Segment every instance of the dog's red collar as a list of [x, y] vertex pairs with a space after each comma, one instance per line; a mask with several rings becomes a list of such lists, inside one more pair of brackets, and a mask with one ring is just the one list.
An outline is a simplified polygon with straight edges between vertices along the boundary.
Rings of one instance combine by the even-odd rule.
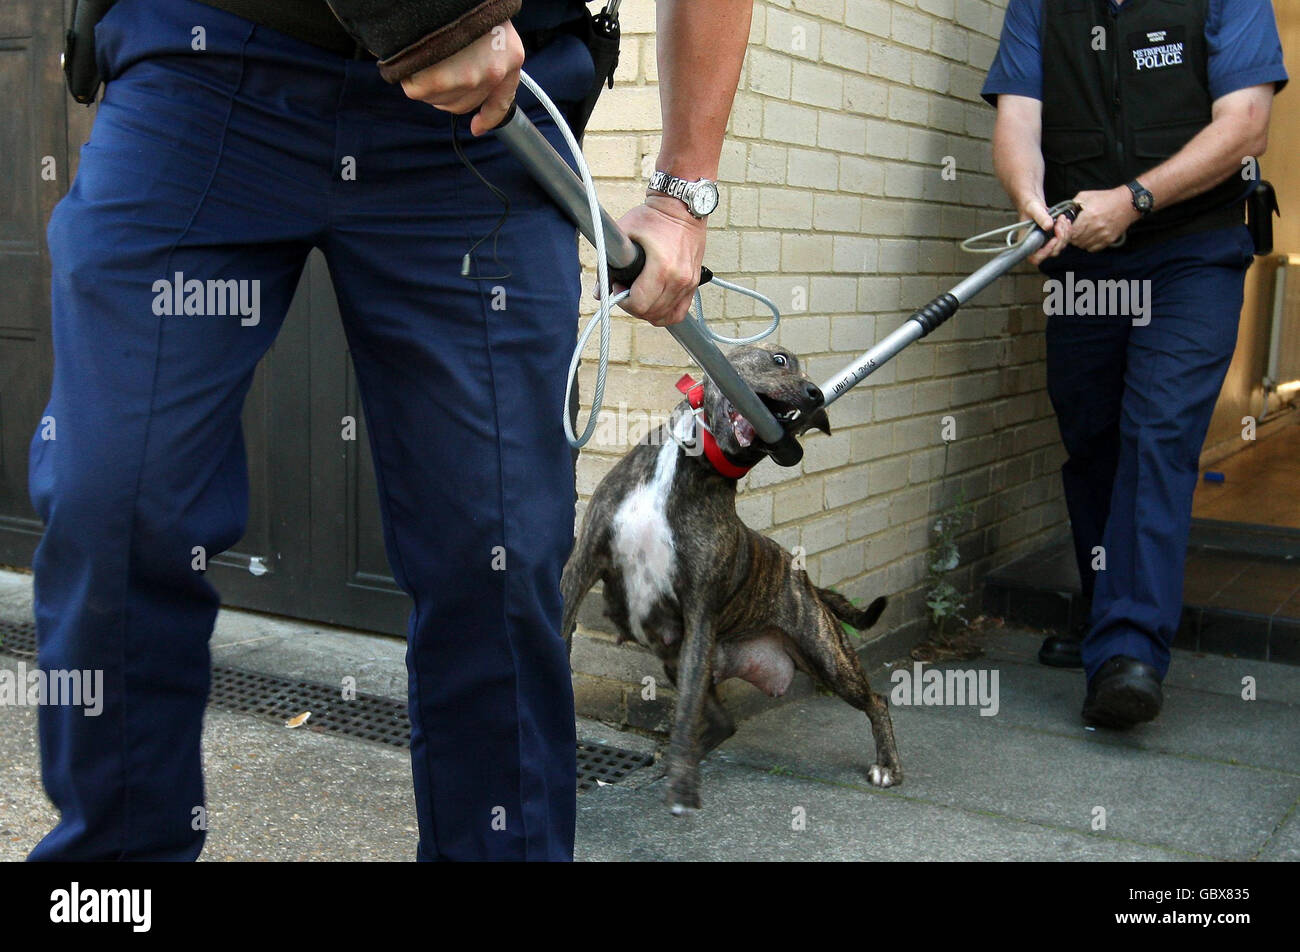
[[[740, 467], [730, 462], [725, 456], [705, 422], [700, 418], [701, 414], [696, 412], [698, 429], [705, 456], [718, 473], [727, 478], [738, 479], [746, 475], [751, 467]], [[703, 382], [697, 382], [688, 374], [684, 374], [676, 384], [677, 389], [686, 395], [688, 401], [693, 410], [699, 411], [703, 403]]]

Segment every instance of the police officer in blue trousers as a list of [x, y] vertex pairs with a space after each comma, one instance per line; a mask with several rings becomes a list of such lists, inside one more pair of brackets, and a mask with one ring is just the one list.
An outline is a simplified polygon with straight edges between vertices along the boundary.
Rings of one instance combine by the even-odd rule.
[[1009, 0], [998, 51], [982, 92], [998, 108], [993, 143], [996, 172], [1022, 216], [1052, 229], [1049, 206], [1070, 198], [1082, 206], [1074, 223], [1058, 217], [1053, 240], [1031, 259], [1049, 279], [1045, 292], [1048, 389], [1068, 457], [1061, 471], [1084, 595], [1092, 601], [1086, 629], [1046, 640], [1039, 655], [1043, 664], [1084, 668], [1088, 685], [1082, 715], [1088, 723], [1120, 729], [1153, 719], [1162, 706], [1161, 684], [1181, 617], [1184, 566], [1199, 454], [1235, 344], [1245, 271], [1255, 250], [1243, 219], [1243, 204], [1255, 183], [1256, 158], [1264, 151], [1272, 97], [1288, 80], [1270, 0]]
[[[205, 842], [193, 819], [204, 802], [200, 739], [218, 594], [192, 565], [196, 546], [211, 556], [236, 543], [245, 529], [248, 487], [239, 413], [257, 362], [274, 340], [310, 248], [321, 248], [329, 264], [369, 424], [388, 553], [395, 576], [414, 601], [408, 635], [412, 763], [422, 860], [569, 860], [573, 853], [576, 778], [574, 707], [562, 638], [559, 576], [573, 540], [574, 476], [560, 416], [580, 290], [574, 228], [487, 131], [508, 113], [527, 48], [526, 68], [561, 105], [579, 102], [593, 86], [593, 56], [567, 27], [588, 13], [573, 0], [285, 0], [119, 0], [98, 24], [95, 47], [106, 89], [72, 189], [54, 211], [47, 231], [53, 266], [54, 385], [46, 413], [57, 420], [58, 441], [32, 440], [30, 495], [47, 528], [34, 562], [40, 664], [47, 669], [102, 669], [106, 707], [93, 719], [65, 706], [40, 710], [43, 782], [62, 819], [31, 853], [32, 860], [194, 860]], [[656, 168], [686, 180], [713, 179], [747, 41], [751, 0], [659, 0], [657, 38], [664, 131]], [[652, 192], [621, 223], [648, 251], [626, 309], [658, 326], [684, 317], [703, 257], [706, 224], [671, 195]], [[462, 256], [500, 217], [501, 207], [453, 153], [451, 114], [474, 115], [458, 132], [470, 163], [511, 199], [496, 255], [511, 277], [486, 283], [461, 276]], [[257, 281], [257, 314], [172, 313], [194, 284]], [[522, 88], [517, 103], [559, 148], [557, 127]], [[509, 295], [505, 312], [490, 307], [495, 283]], [[505, 551], [506, 571], [494, 571], [494, 553]]]

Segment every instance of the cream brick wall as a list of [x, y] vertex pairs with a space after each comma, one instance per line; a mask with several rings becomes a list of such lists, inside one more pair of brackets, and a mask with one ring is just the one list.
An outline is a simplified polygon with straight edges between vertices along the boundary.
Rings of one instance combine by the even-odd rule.
[[[721, 162], [722, 200], [711, 220], [706, 263], [720, 274], [774, 296], [784, 315], [776, 340], [798, 353], [815, 381], [820, 383], [982, 262], [956, 248], [961, 237], [1008, 221], [1009, 205], [993, 176], [989, 140], [995, 113], [977, 97], [1001, 30], [1005, 0], [762, 0], [756, 2], [747, 57]], [[922, 620], [926, 555], [934, 518], [961, 487], [977, 507], [954, 582], [973, 591], [985, 570], [1063, 530], [1065, 516], [1057, 473], [1062, 455], [1045, 388], [1043, 324], [1032, 273], [1026, 269], [990, 289], [935, 334], [910, 348], [829, 409], [834, 436], [809, 435], [802, 466], [786, 470], [765, 461], [740, 483], [739, 510], [747, 523], [788, 547], [803, 545], [812, 579], [863, 599], [884, 593], [893, 599], [881, 630]], [[653, 0], [624, 0], [623, 52], [614, 90], [604, 93], [587, 131], [586, 148], [605, 206], [617, 215], [639, 202], [658, 147], [659, 114]], [[679, 398], [673, 382], [692, 365], [668, 334], [624, 316], [616, 319], [606, 406], [665, 415]], [[764, 325], [748, 298], [705, 293], [706, 312], [725, 335], [749, 334]], [[579, 460], [579, 487], [584, 500], [627, 445], [592, 442]], [[596, 345], [592, 341], [581, 379], [584, 399], [593, 392]], [[955, 416], [958, 438], [947, 449], [947, 476], [940, 419]], [[591, 250], [584, 247], [585, 288], [594, 282]], [[955, 180], [941, 175], [946, 156], [955, 164]]]

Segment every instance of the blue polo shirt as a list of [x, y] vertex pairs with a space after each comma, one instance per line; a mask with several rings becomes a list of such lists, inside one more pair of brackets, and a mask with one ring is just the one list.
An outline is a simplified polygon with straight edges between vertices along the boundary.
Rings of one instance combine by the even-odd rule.
[[[1288, 80], [1271, 0], [1210, 0], [1204, 29], [1209, 53], [1208, 72], [1210, 98], [1214, 100], [1239, 89], [1271, 82], [1275, 83], [1275, 92], [1280, 91]], [[996, 105], [997, 95], [1004, 93], [1042, 100], [1043, 68], [1040, 43], [1044, 0], [1010, 0], [1006, 11], [999, 47], [981, 94], [990, 105]], [[1111, 0], [1111, 10], [1120, 8]]]

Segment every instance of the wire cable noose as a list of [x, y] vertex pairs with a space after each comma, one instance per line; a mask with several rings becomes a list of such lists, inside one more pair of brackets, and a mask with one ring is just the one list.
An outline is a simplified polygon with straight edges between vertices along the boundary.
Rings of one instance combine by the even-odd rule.
[[[598, 308], [579, 335], [570, 364], [566, 386], [563, 422], [567, 442], [575, 449], [583, 447], [594, 434], [601, 413], [608, 369], [609, 340], [611, 335], [611, 310], [628, 296], [630, 290], [611, 295], [604, 231], [600, 226], [601, 214], [599, 200], [590, 171], [577, 140], [554, 102], [526, 72], [520, 71], [520, 83], [532, 93], [555, 122], [573, 158], [583, 184], [593, 228], [599, 298]], [[598, 325], [600, 329], [598, 366], [591, 410], [582, 436], [574, 436], [570, 403], [574, 381], [588, 338]], [[771, 325], [750, 337], [730, 338], [714, 332], [705, 321], [701, 292], [697, 287], [694, 297], [694, 308], [685, 319], [696, 321], [703, 332], [716, 342], [727, 344], [747, 344], [760, 340], [775, 332], [779, 325], [780, 313], [774, 302], [762, 293], [719, 278], [715, 275], [712, 282], [721, 288], [748, 296], [763, 303], [772, 313]]]
[[[1016, 233], [1023, 229], [1036, 226], [1036, 222], [1030, 219], [1020, 221], [972, 236], [962, 241], [960, 246], [963, 251], [979, 254], [998, 254], [1019, 243], [1014, 237]], [[1070, 200], [1057, 203], [1048, 209], [1048, 214], [1054, 219], [1067, 211], [1077, 212], [1082, 208], [1079, 204]], [[993, 242], [989, 244], [979, 244], [982, 242]], [[993, 241], [1000, 238], [1003, 240]]]

